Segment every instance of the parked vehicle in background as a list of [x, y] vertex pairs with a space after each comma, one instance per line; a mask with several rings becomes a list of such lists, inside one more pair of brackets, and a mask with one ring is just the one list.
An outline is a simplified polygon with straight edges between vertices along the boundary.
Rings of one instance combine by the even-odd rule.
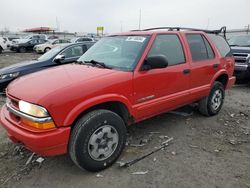
[[73, 43], [82, 42], [94, 42], [96, 41], [92, 38], [88, 37], [79, 37], [71, 39], [72, 44]]
[[23, 40], [37, 39], [47, 40], [47, 36], [44, 34], [39, 34], [35, 35], [29, 35], [19, 39], [16, 39], [12, 40], [13, 45], [14, 44], [19, 43], [25, 41]]
[[7, 40], [5, 38], [1, 37], [0, 38], [0, 54], [5, 50], [7, 49]]
[[40, 39], [30, 39], [32, 40], [28, 39], [23, 39], [23, 40], [18, 43], [17, 43], [13, 45], [11, 45], [10, 50], [12, 51], [24, 53], [27, 52], [32, 52], [35, 45], [42, 44], [46, 42], [46, 40]]
[[250, 35], [243, 35], [239, 36], [235, 36], [229, 39], [229, 44], [232, 50], [232, 52], [235, 58], [235, 67], [234, 74], [238, 80], [247, 79], [249, 79], [250, 77]]
[[54, 35], [49, 36], [47, 38], [48, 40], [59, 39], [59, 37]]
[[2, 37], [4, 40], [7, 46], [8, 49], [11, 45], [12, 43], [12, 41], [7, 37]]
[[34, 46], [34, 49], [33, 50], [38, 53], [45, 53], [52, 49], [54, 47], [58, 45], [59, 44], [66, 43], [70, 43], [70, 41], [69, 40], [61, 39], [53, 39], [55, 40], [50, 40], [42, 44], [41, 44]]
[[17, 79], [10, 84], [7, 89], [7, 101], [1, 111], [0, 121], [7, 131], [9, 138], [15, 142], [19, 142], [32, 151], [43, 156], [50, 156], [68, 153], [73, 161], [78, 167], [93, 171], [98, 171], [106, 168], [113, 164], [120, 155], [125, 145], [128, 125], [194, 102], [198, 103], [198, 108], [201, 114], [208, 116], [216, 115], [221, 110], [225, 95], [225, 90], [231, 88], [235, 81], [233, 76], [234, 64], [234, 59], [231, 54], [230, 48], [224, 38], [216, 34], [222, 30], [214, 31], [197, 30], [165, 27], [167, 28], [152, 29], [116, 34], [101, 39], [82, 56], [78, 59], [80, 63], [56, 67]]
[[27, 61], [19, 63], [0, 69], [0, 91], [3, 92], [8, 84], [13, 80], [21, 76], [49, 68], [74, 62], [90, 48], [94, 43], [84, 42], [86, 43], [68, 44], [61, 44], [51, 50], [37, 59], [35, 60]]

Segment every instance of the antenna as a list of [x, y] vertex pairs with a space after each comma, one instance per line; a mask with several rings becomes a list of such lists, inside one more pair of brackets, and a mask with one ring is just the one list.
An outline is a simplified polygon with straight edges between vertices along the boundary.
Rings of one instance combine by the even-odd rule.
[[141, 10], [140, 8], [139, 17], [139, 28], [138, 28], [140, 31], [141, 27]]

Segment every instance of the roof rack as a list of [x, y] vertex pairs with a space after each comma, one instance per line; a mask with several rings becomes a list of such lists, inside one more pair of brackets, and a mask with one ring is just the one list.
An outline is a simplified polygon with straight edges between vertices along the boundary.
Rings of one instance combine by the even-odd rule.
[[166, 29], [169, 31], [174, 31], [174, 30], [178, 31], [182, 30], [195, 31], [201, 31], [206, 33], [217, 34], [223, 33], [224, 37], [226, 37], [226, 26], [221, 27], [220, 29], [216, 30], [209, 30], [199, 29], [193, 28], [177, 27], [161, 27], [151, 28], [140, 30], [131, 30], [134, 31], [149, 31], [153, 30]]

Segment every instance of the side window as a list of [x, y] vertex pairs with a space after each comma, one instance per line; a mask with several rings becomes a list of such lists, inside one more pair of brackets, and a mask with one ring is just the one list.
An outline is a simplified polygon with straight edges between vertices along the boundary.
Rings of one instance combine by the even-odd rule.
[[32, 44], [36, 44], [37, 43], [36, 40], [32, 40], [28, 43]]
[[213, 34], [210, 34], [208, 35], [216, 46], [220, 53], [222, 57], [232, 56], [231, 50], [228, 44], [224, 38], [222, 36]]
[[163, 55], [167, 58], [169, 66], [178, 64], [185, 63], [185, 58], [181, 42], [180, 41], [178, 36], [174, 34], [166, 34], [162, 35], [157, 35], [157, 36], [153, 44], [153, 45], [148, 54], [148, 57], [156, 55]]
[[211, 46], [205, 37], [203, 37], [203, 39], [205, 43], [207, 51], [208, 57], [209, 59], [213, 59], [215, 56], [215, 55]]
[[59, 44], [59, 40], [56, 40], [52, 43], [55, 44]]
[[63, 52], [61, 54], [65, 56], [65, 58], [71, 58], [81, 56], [84, 52], [83, 53], [83, 48], [80, 46], [72, 46], [74, 47], [70, 47]]
[[199, 61], [209, 59], [208, 57], [207, 50], [206, 46], [202, 37], [200, 34], [188, 34], [186, 35], [189, 46], [192, 56], [192, 60], [195, 61]]

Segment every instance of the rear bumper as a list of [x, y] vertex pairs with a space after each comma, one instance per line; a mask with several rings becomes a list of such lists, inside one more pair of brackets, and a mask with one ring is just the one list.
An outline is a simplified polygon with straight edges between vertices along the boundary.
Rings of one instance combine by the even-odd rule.
[[232, 88], [232, 87], [235, 83], [236, 82], [236, 78], [237, 77], [233, 76], [231, 77], [230, 77], [227, 84], [226, 89], [228, 89]]
[[9, 111], [7, 109], [5, 104], [1, 110], [0, 122], [5, 129], [6, 129], [8, 136], [13, 142], [17, 143], [17, 142], [22, 144], [28, 149], [42, 156], [52, 156], [59, 155], [67, 153], [67, 148], [70, 132], [70, 127], [61, 128], [57, 128], [43, 132], [37, 132], [29, 131], [26, 129], [21, 128], [16, 122], [12, 121], [11, 120], [11, 115]]

